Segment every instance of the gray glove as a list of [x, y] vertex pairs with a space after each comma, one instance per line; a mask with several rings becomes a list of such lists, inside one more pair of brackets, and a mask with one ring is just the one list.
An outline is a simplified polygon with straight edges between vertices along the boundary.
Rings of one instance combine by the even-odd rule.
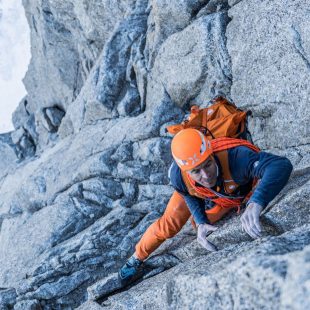
[[263, 209], [263, 207], [257, 203], [253, 202], [249, 204], [241, 217], [242, 229], [243, 230], [247, 232], [251, 237], [255, 239], [256, 238], [261, 237], [261, 225], [259, 219], [261, 213]]
[[205, 238], [219, 228], [209, 224], [199, 224], [198, 226], [197, 239], [198, 243], [199, 243], [206, 249], [213, 252], [213, 251], [217, 251], [217, 249], [215, 245]]

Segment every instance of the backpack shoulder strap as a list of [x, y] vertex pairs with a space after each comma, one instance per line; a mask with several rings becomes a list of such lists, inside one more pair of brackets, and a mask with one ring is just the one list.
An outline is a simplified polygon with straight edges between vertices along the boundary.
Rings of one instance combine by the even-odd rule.
[[228, 151], [226, 150], [225, 150], [215, 153], [215, 156], [219, 159], [222, 170], [223, 185], [225, 193], [228, 194], [232, 194], [239, 186], [233, 179], [231, 175], [228, 158]]

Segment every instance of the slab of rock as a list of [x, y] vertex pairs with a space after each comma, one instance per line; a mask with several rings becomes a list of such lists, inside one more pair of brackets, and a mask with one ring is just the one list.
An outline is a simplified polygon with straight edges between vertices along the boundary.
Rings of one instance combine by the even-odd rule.
[[65, 112], [57, 107], [52, 107], [50, 108], [46, 108], [45, 111], [46, 115], [48, 118], [49, 124], [50, 124], [52, 128], [51, 127], [50, 131], [57, 131], [57, 130], [60, 125], [61, 121], [65, 114]]
[[88, 301], [86, 302], [76, 309], [77, 310], [100, 310], [104, 309], [97, 303], [92, 301]]
[[98, 282], [93, 285], [87, 289], [88, 295], [88, 299], [91, 300], [96, 300], [100, 298], [104, 297], [121, 288], [122, 286], [117, 273], [114, 273]]
[[113, 30], [116, 23], [122, 20], [127, 10], [132, 7], [131, 1], [123, 1], [116, 6], [105, 0], [99, 3], [92, 1], [88, 3], [78, 2], [70, 1], [47, 1], [42, 7], [38, 1], [26, 2], [24, 4], [29, 25], [31, 30], [32, 44], [32, 59], [25, 80], [26, 87], [29, 94], [29, 111], [34, 112], [38, 109], [50, 106], [56, 102], [62, 102], [64, 110], [80, 90], [94, 63]]
[[139, 93], [137, 89], [133, 87], [130, 87], [125, 96], [118, 105], [117, 110], [120, 116], [133, 116], [139, 114], [141, 111], [141, 105], [140, 103], [141, 99]]
[[155, 58], [156, 58], [158, 51], [165, 40], [175, 33], [182, 31], [185, 28], [195, 19], [196, 15], [207, 3], [203, 0], [184, 0], [180, 1], [158, 0], [152, 0], [149, 5], [150, 7], [150, 11], [148, 19], [148, 26], [146, 43], [147, 69], [149, 70], [153, 67]]
[[301, 283], [295, 288], [296, 296], [301, 298], [300, 305], [309, 303], [309, 295], [306, 288], [308, 284], [307, 276], [303, 269], [307, 264], [295, 265], [293, 261], [295, 257], [300, 257], [300, 261], [307, 261], [310, 239], [309, 224], [278, 237], [270, 237], [262, 241], [258, 240], [254, 242], [244, 242], [214, 253], [208, 253], [184, 262], [169, 270], [152, 278], [147, 279], [126, 291], [112, 296], [103, 305], [113, 308], [126, 308], [130, 306], [136, 309], [143, 309], [148, 308], [153, 309], [190, 308], [194, 309], [211, 308], [231, 309], [236, 306], [240, 308], [248, 309], [252, 307], [256, 309], [266, 307], [272, 309], [282, 308], [284, 302], [291, 306], [292, 299], [285, 297], [291, 294], [286, 290], [291, 288], [290, 284], [293, 281]]
[[0, 150], [1, 158], [2, 158], [0, 162], [0, 179], [9, 172], [11, 172], [13, 168], [17, 165], [18, 158], [17, 153], [14, 148], [12, 138], [11, 140], [10, 134], [1, 134], [0, 137]]
[[16, 290], [13, 288], [1, 288], [0, 286], [0, 308], [3, 307], [12, 306], [15, 304], [17, 295]]
[[225, 94], [229, 94], [231, 82], [230, 61], [226, 48], [226, 41], [225, 32], [228, 18], [226, 13], [216, 13], [211, 15], [203, 16], [192, 23], [182, 31], [171, 35], [162, 45], [156, 58], [152, 72], [153, 77], [157, 83], [162, 83], [173, 102], [182, 107], [189, 103], [189, 101], [195, 98], [195, 102], [199, 104], [206, 103], [215, 96], [221, 93]]
[[[96, 84], [97, 100], [101, 102], [103, 106], [107, 107], [108, 109], [112, 109], [119, 97], [120, 92], [125, 89], [125, 81], [127, 66], [130, 58], [130, 54], [129, 52], [134, 42], [142, 36], [146, 30], [147, 21], [146, 6], [147, 2], [142, 0], [137, 0], [134, 10], [129, 11], [127, 15], [124, 19], [118, 26], [118, 27], [109, 40], [104, 48], [102, 60], [98, 73], [98, 79]], [[131, 88], [129, 88], [129, 92], [131, 92]], [[119, 112], [124, 112], [123, 109]]]
[[[104, 277], [116, 264], [120, 265], [117, 259], [122, 252], [125, 258], [131, 254], [136, 239], [131, 240], [129, 249], [123, 241], [125, 236], [131, 236], [131, 232], [134, 228], [139, 230], [139, 222], [144, 215], [139, 212], [120, 207], [112, 210], [110, 213], [98, 220], [92, 225], [68, 240], [53, 247], [40, 256], [38, 260], [33, 262], [33, 266], [27, 275], [27, 279], [24, 279], [18, 289], [19, 295], [29, 298], [45, 298], [49, 297], [52, 298], [61, 297], [68, 293], [68, 290], [74, 287], [83, 285], [87, 286], [84, 280], [94, 282], [100, 277]], [[83, 289], [79, 294], [72, 292], [71, 298], [81, 302], [83, 301]], [[70, 296], [66, 295], [66, 299], [70, 301]]]
[[152, 164], [156, 163], [160, 163], [170, 165], [172, 158], [170, 152], [170, 146], [171, 140], [163, 138], [153, 138], [149, 139], [139, 142], [133, 143], [133, 159], [140, 161], [148, 161], [152, 163]]
[[309, 74], [310, 40], [307, 34], [310, 30], [310, 24], [307, 12], [308, 4], [301, 0], [288, 3], [282, 0], [270, 1], [251, 0], [249, 1], [241, 1], [229, 10], [229, 15], [232, 20], [228, 25], [226, 33], [228, 50], [231, 58], [233, 81], [231, 95], [237, 106], [252, 109], [254, 114], [250, 128], [255, 137], [255, 142], [264, 148], [275, 147], [282, 149], [301, 144], [310, 144], [310, 135], [308, 123], [310, 115], [310, 108], [307, 100], [310, 94], [310, 82], [308, 78]]
[[50, 299], [63, 296], [68, 294], [90, 278], [89, 272], [84, 271], [81, 271], [74, 273], [70, 276], [61, 278], [60, 280], [53, 283], [48, 283], [44, 284], [40, 287], [33, 293], [29, 293], [25, 296], [31, 296], [37, 299]]
[[42, 308], [38, 300], [25, 300], [23, 301], [17, 302], [14, 306], [14, 310], [41, 310]]

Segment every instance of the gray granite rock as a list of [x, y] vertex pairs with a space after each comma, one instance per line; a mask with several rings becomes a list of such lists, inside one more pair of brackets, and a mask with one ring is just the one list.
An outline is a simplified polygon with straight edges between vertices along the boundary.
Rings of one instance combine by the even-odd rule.
[[118, 273], [113, 273], [115, 274], [111, 274], [109, 277], [102, 279], [104, 280], [99, 281], [92, 286], [87, 289], [88, 293], [88, 299], [91, 300], [96, 300], [101, 297], [103, 297], [121, 288], [122, 286], [118, 277]]
[[[125, 292], [110, 297], [103, 305], [112, 309], [127, 309], [131, 307], [138, 309], [148, 308], [153, 309], [187, 308], [200, 309], [205, 307], [210, 308], [231, 309], [235, 306], [242, 309], [266, 307], [267, 303], [270, 309], [282, 308], [282, 295], [285, 300], [287, 295], [286, 286], [293, 278], [287, 278], [286, 274], [291, 274], [290, 264], [295, 255], [305, 257], [308, 248], [302, 249], [309, 241], [308, 224], [281, 237], [273, 237], [255, 245], [247, 243], [242, 243], [230, 247], [226, 250], [202, 256], [180, 264], [166, 272], [153, 278], [146, 280]], [[301, 280], [301, 274], [296, 273], [293, 277], [295, 281]], [[296, 287], [296, 294], [303, 294], [303, 288]], [[303, 302], [308, 303], [308, 295], [299, 295], [304, 297]], [[294, 236], [298, 231], [299, 237]], [[272, 298], [273, 303], [269, 304]], [[191, 294], [187, 294], [190, 289]]]
[[173, 189], [174, 188], [163, 185], [155, 185], [148, 184], [144, 185], [140, 185], [139, 188], [138, 200], [141, 201], [162, 197], [162, 198], [166, 197], [170, 197], [173, 192]]
[[[309, 214], [308, 210], [309, 186], [308, 96], [309, 43], [306, 35], [309, 28], [306, 3], [298, 0], [288, 3], [284, 1], [194, 0], [170, 1], [125, 0], [121, 1], [23, 0], [31, 30], [32, 58], [25, 80], [27, 94], [13, 115], [15, 131], [0, 136], [0, 287], [12, 287], [9, 303], [0, 302], [5, 309], [82, 309], [178, 309], [182, 308], [239, 309], [300, 309], [309, 304]], [[173, 191], [168, 182], [167, 174], [171, 160], [170, 147], [171, 136], [165, 132], [165, 127], [182, 121], [192, 102], [205, 107], [216, 94], [223, 94], [234, 100], [239, 107], [253, 111], [249, 124], [254, 140], [261, 148], [289, 158], [294, 166], [294, 171], [287, 185], [262, 214], [263, 237], [255, 241], [241, 230], [240, 217], [233, 212], [215, 225], [220, 228], [209, 237], [220, 249], [215, 253], [209, 253], [196, 242], [196, 232], [189, 221], [175, 237], [168, 240], [144, 263], [145, 273], [139, 284], [117, 291], [115, 274], [133, 252], [136, 244], [150, 224], [162, 215]], [[87, 302], [87, 290], [102, 303]], [[2, 297], [9, 291], [1, 289]]]
[[22, 138], [25, 133], [25, 130], [24, 129], [20, 127], [21, 128], [19, 128], [13, 132], [11, 133], [11, 137], [12, 141], [14, 144], [18, 144]]
[[12, 122], [14, 126], [15, 129], [22, 127], [25, 123], [26, 124], [29, 118], [31, 113], [29, 112], [27, 108], [28, 102], [28, 96], [25, 96], [20, 102], [18, 106], [15, 110], [12, 115]]
[[115, 175], [116, 176], [123, 179], [135, 179], [137, 180], [146, 182], [148, 180], [150, 173], [150, 168], [148, 164], [148, 162], [140, 162], [132, 161], [130, 162], [126, 162], [125, 164], [121, 163], [118, 163]]
[[117, 108], [117, 110], [120, 116], [133, 116], [139, 114], [141, 110], [141, 104], [140, 102], [141, 100], [138, 89], [131, 86], [126, 93], [126, 94], [119, 104]]
[[182, 30], [190, 24], [197, 13], [209, 1], [199, 0], [193, 0], [171, 1], [164, 0], [156, 1], [152, 0], [149, 5], [150, 9], [150, 13], [148, 19], [148, 23], [146, 47], [147, 65], [148, 71], [152, 68], [159, 49], [161, 45], [169, 36]]
[[132, 153], [133, 149], [132, 147], [132, 143], [123, 143], [117, 148], [116, 152], [110, 157], [116, 162], [125, 162], [129, 160], [132, 160]]
[[216, 13], [199, 18], [182, 31], [170, 36], [161, 46], [154, 64], [154, 68], [152, 72], [153, 79], [158, 83], [162, 83], [173, 102], [182, 107], [186, 106], [190, 101], [194, 100], [196, 104], [200, 105], [207, 102], [215, 96], [219, 94], [229, 94], [231, 83], [230, 59], [226, 49], [226, 41], [225, 32], [228, 18], [226, 13]]
[[[25, 81], [28, 92], [31, 96], [29, 103], [29, 110], [34, 113], [38, 107], [49, 106], [53, 102], [59, 102], [65, 108], [78, 93], [83, 83], [101, 50], [103, 45], [108, 39], [115, 25], [118, 21], [122, 20], [127, 9], [133, 6], [133, 1], [123, 1], [117, 6], [112, 5], [109, 1], [93, 1], [86, 3], [80, 1], [76, 2], [72, 1], [46, 1], [42, 6], [37, 1], [33, 2], [25, 1], [24, 4], [26, 11], [29, 25], [31, 29], [32, 41], [32, 60]], [[48, 59], [47, 63], [44, 59]]]
[[2, 158], [0, 162], [0, 180], [7, 174], [12, 171], [12, 170], [17, 164], [19, 158], [15, 147], [14, 148], [14, 143], [10, 135], [11, 134], [1, 134], [0, 137], [0, 153]]
[[41, 310], [42, 308], [40, 304], [37, 300], [24, 300], [26, 301], [21, 301], [15, 304], [14, 309], [15, 310]]
[[133, 144], [133, 159], [140, 161], [148, 161], [152, 163], [158, 162], [164, 164], [169, 165], [172, 160], [170, 153], [170, 139], [156, 138], [140, 141]]
[[0, 307], [6, 307], [14, 305], [16, 301], [17, 293], [16, 295], [16, 290], [13, 288], [0, 288]]
[[[24, 126], [30, 114], [35, 114], [41, 109], [48, 108], [55, 105], [66, 111], [70, 103], [75, 100], [102, 50], [103, 45], [108, 41], [117, 23], [122, 21], [127, 11], [134, 9], [135, 2], [131, 0], [121, 2], [116, 6], [107, 1], [91, 1], [87, 3], [82, 1], [45, 1], [43, 5], [38, 1], [27, 1], [23, 2], [31, 32], [32, 51], [32, 58], [24, 82], [29, 95], [26, 99], [27, 103], [27, 113], [25, 113], [25, 99], [21, 105], [19, 112], [14, 115], [15, 128]], [[35, 126], [39, 139], [35, 142], [41, 148], [56, 138], [51, 135], [47, 135], [42, 128], [43, 124], [39, 121]]]
[[249, 1], [242, 1], [232, 7], [229, 11], [229, 15], [232, 20], [229, 24], [226, 32], [228, 50], [231, 58], [233, 82], [231, 93], [233, 99], [238, 106], [253, 110], [254, 117], [251, 121], [251, 131], [255, 133], [255, 142], [264, 148], [276, 147], [282, 149], [303, 144], [309, 144], [309, 134], [307, 125], [310, 113], [307, 101], [310, 89], [308, 76], [309, 72], [309, 48], [310, 44], [308, 34], [310, 27], [307, 13], [308, 5], [302, 1], [287, 2], [282, 0], [266, 1], [251, 0]]
[[283, 289], [286, 294], [281, 294], [281, 307], [284, 309], [302, 309], [310, 304], [310, 292], [309, 288], [310, 270], [309, 264], [310, 258], [310, 249], [308, 245], [304, 250], [299, 252], [288, 260], [288, 270], [286, 276], [286, 280]]
[[57, 297], [64, 295], [66, 295], [79, 286], [84, 282], [88, 280], [90, 276], [86, 271], [79, 271], [67, 277], [64, 277], [57, 281], [53, 283], [48, 283], [44, 284], [37, 289], [34, 293], [29, 293], [29, 296], [27, 293], [27, 297], [31, 296], [37, 299], [49, 299]]
[[88, 301], [84, 303], [79, 307], [78, 306], [77, 310], [100, 310], [103, 308], [97, 303], [92, 301]]
[[14, 144], [14, 148], [19, 160], [23, 160], [23, 159], [31, 157], [35, 154], [36, 148], [36, 143], [34, 139], [36, 139], [37, 135], [37, 134], [30, 123], [34, 121], [34, 117], [32, 114], [28, 119], [25, 125], [25, 127], [20, 127], [15, 130], [16, 131], [11, 132], [11, 137], [12, 141]]
[[[18, 288], [18, 294], [23, 298], [54, 298], [71, 294], [72, 298], [77, 294], [78, 286], [85, 282], [84, 292], [86, 292], [86, 287], [97, 280], [108, 274], [111, 269], [115, 268], [116, 259], [122, 252], [125, 258], [128, 256], [132, 248], [129, 249], [122, 244], [123, 239], [139, 222], [143, 216], [142, 212], [121, 208], [113, 210], [108, 214], [95, 222], [87, 228], [66, 241], [58, 244], [44, 252], [33, 262], [32, 267], [28, 269], [27, 279], [20, 281]], [[74, 297], [78, 302], [84, 300], [82, 291], [79, 296]]]
[[52, 131], [57, 131], [57, 130], [60, 125], [61, 121], [65, 114], [65, 112], [57, 107], [52, 107], [50, 108], [46, 108], [45, 111], [47, 117], [49, 122], [52, 127]]
[[146, 9], [147, 1], [143, 0], [138, 0], [135, 7], [121, 23], [118, 28], [113, 34], [105, 46], [102, 59], [102, 63], [99, 69], [97, 87], [97, 99], [105, 106], [110, 109], [113, 107], [124, 87], [127, 65], [130, 56], [129, 52], [131, 47], [135, 40], [142, 36], [145, 31], [146, 27], [147, 16], [145, 11]]

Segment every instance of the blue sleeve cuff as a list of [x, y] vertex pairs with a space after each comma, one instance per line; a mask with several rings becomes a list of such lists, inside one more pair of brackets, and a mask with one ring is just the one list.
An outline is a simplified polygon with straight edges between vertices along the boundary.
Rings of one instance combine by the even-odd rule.
[[263, 207], [264, 210], [267, 206], [267, 203], [255, 198], [253, 198], [251, 197], [250, 199], [246, 204], [247, 207], [250, 203], [256, 203]]

